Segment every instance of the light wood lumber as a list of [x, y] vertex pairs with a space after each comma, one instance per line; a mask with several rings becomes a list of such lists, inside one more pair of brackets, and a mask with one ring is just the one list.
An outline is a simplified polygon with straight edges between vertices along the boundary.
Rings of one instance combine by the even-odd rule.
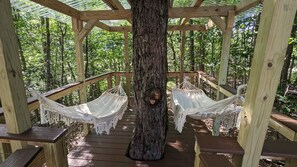
[[[71, 17], [78, 19], [80, 19], [81, 12], [80, 11], [65, 4], [57, 0], [30, 0], [32, 1], [39, 4], [43, 6], [59, 12]], [[109, 29], [107, 25], [103, 23], [97, 23], [94, 25], [100, 28], [108, 31], [108, 29]], [[86, 20], [84, 21], [89, 21], [87, 20]]]
[[294, 141], [296, 137], [297, 136], [295, 131], [291, 129], [279, 122], [273, 119], [269, 119], [269, 126], [284, 136], [288, 139], [292, 141]]
[[[124, 10], [125, 9], [122, 5], [118, 0], [103, 0], [103, 2], [109, 6], [112, 10]], [[132, 23], [131, 19], [128, 19], [129, 22]]]
[[244, 167], [254, 167], [258, 166], [259, 161], [271, 113], [279, 80], [285, 57], [285, 55], [291, 30], [297, 7], [297, 0], [274, 0], [272, 1], [264, 1], [262, 16], [261, 15], [259, 30], [254, 53], [253, 62], [251, 69], [249, 83], [247, 90], [246, 99], [242, 116], [240, 128], [238, 137], [238, 141], [245, 151], [243, 158], [242, 165]]
[[109, 31], [110, 31], [110, 27], [107, 25], [99, 21], [98, 20], [95, 24], [95, 26], [96, 26], [104, 30]]
[[76, 9], [69, 6], [57, 0], [30, 0], [41, 5], [49, 8], [64, 14], [68, 16], [69, 16], [79, 19], [80, 17], [80, 11], [76, 10]]
[[226, 32], [226, 26], [227, 28], [226, 24], [226, 21], [221, 18], [222, 17], [216, 16], [211, 16], [210, 18], [220, 30], [224, 33]]
[[[72, 26], [74, 33], [75, 48], [76, 54], [77, 72], [77, 80], [78, 82], [82, 82], [82, 86], [79, 92], [80, 104], [85, 103], [87, 102], [86, 91], [85, 78], [84, 74], [85, 74], [84, 68], [83, 49], [83, 45], [81, 40], [80, 39], [80, 32], [82, 31], [83, 27], [83, 23], [82, 21], [75, 18], [72, 18]], [[89, 132], [89, 128], [88, 124], [83, 124], [83, 129], [84, 135], [87, 135]]]
[[[196, 31], [205, 32], [207, 31], [205, 26], [203, 25], [168, 25], [167, 31], [191, 31], [189, 30]], [[110, 28], [110, 32], [123, 32], [127, 31], [131, 32], [132, 31], [132, 27], [130, 26], [111, 26]]]
[[236, 10], [236, 15], [237, 15], [253, 7], [254, 7], [263, 2], [263, 0], [243, 0], [236, 5], [236, 9], [235, 12]]
[[56, 143], [47, 143], [43, 144], [44, 151], [45, 155], [45, 159], [48, 167], [68, 167], [68, 163], [67, 156], [68, 153], [67, 150], [65, 137], [61, 137]]
[[94, 19], [93, 20], [89, 20], [87, 23], [82, 29], [79, 33], [79, 40], [82, 42], [84, 39], [89, 33], [91, 31], [98, 21], [99, 20]]
[[227, 20], [226, 29], [232, 29], [234, 25], [235, 15], [235, 11], [233, 10], [231, 10], [229, 11], [228, 12]]
[[111, 9], [116, 10], [123, 10], [124, 8], [118, 0], [103, 0], [104, 3], [108, 5]]
[[[204, 6], [202, 7], [187, 7], [181, 8], [183, 7], [177, 8], [170, 8], [169, 11], [169, 18], [182, 18], [186, 17], [191, 18], [203, 17], [218, 16], [226, 16], [228, 15], [228, 11], [233, 10], [235, 10], [235, 6]], [[81, 20], [99, 19], [100, 20], [124, 20], [131, 19], [131, 10], [130, 10], [124, 9], [126, 10], [109, 10], [89, 11], [82, 11], [80, 17]]]
[[[204, 0], [194, 0], [191, 6], [196, 7], [200, 7]], [[187, 18], [183, 18], [180, 25], [185, 25], [190, 19], [186, 17]]]
[[0, 75], [0, 92], [1, 101], [6, 122], [9, 133], [18, 134], [23, 132], [31, 128], [31, 124], [30, 115], [28, 111], [27, 102], [25, 92], [23, 79], [20, 60], [18, 50], [18, 44], [16, 38], [15, 30], [12, 17], [11, 5], [9, 0], [2, 0], [0, 3], [0, 16], [3, 17], [0, 21]]

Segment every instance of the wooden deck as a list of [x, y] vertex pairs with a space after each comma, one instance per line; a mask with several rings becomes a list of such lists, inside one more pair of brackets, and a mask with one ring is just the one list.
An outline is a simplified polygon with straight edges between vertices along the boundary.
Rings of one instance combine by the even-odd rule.
[[194, 160], [195, 156], [194, 147], [195, 141], [194, 134], [199, 131], [201, 133], [210, 134], [210, 133], [205, 126], [205, 124], [199, 121], [189, 119], [185, 125], [183, 132], [181, 134], [174, 129], [174, 125], [172, 115], [169, 116], [169, 127], [166, 151], [163, 159], [158, 161], [135, 161], [131, 160], [125, 156], [126, 150], [133, 134], [135, 113], [131, 111], [126, 111], [123, 119], [118, 122], [116, 129], [112, 129], [110, 135], [97, 135], [93, 132], [85, 137], [82, 141], [78, 142], [75, 147], [68, 155], [69, 167], [77, 167], [82, 166], [86, 167], [90, 166], [111, 167], [172, 167], [189, 167], [194, 166]]

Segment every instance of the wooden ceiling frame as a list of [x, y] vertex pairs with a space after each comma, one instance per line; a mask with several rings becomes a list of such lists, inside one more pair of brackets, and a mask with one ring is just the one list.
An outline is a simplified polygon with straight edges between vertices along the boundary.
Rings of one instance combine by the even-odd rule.
[[237, 15], [243, 12], [248, 10], [249, 9], [258, 5], [261, 3], [263, 3], [264, 0], [245, 0], [243, 1], [242, 1], [236, 5], [236, 7], [235, 14]]
[[[112, 10], [125, 10], [125, 9], [119, 1], [120, 0], [102, 0], [105, 4], [109, 6]], [[133, 24], [132, 23], [131, 18], [129, 19], [127, 19], [129, 23]]]
[[[127, 31], [131, 31], [131, 27], [127, 26], [110, 26], [99, 21], [100, 20], [131, 20], [131, 10], [124, 9], [124, 8], [118, 0], [102, 0], [114, 10], [85, 11], [80, 11], [65, 4], [57, 0], [30, 0], [32, 1], [46, 7], [64, 14], [71, 17], [87, 22], [83, 30], [85, 31], [81, 32], [81, 37], [84, 37], [86, 32], [88, 33], [91, 29], [95, 26], [107, 31], [114, 32], [118, 31], [120, 32]], [[222, 31], [226, 25], [225, 21], [220, 17], [227, 17], [230, 10], [238, 14], [247, 10], [257, 5], [264, 0], [246, 0], [236, 5], [226, 6], [200, 6], [203, 0], [195, 0], [193, 4], [194, 7], [176, 8], [172, 8], [174, 0], [170, 0], [169, 18], [184, 18], [181, 25], [168, 25], [168, 31], [173, 31], [182, 30], [186, 31], [189, 30], [206, 31], [205, 26], [199, 25], [190, 25], [192, 26], [185, 25], [188, 19], [192, 18], [205, 17], [209, 17], [213, 19], [216, 25], [220, 25]], [[131, 5], [132, 0], [126, 0]]]
[[[236, 10], [234, 5], [232, 6], [214, 6], [198, 7], [200, 8], [194, 7], [190, 7], [174, 8], [170, 8], [168, 14], [169, 14], [169, 18], [182, 18], [186, 17], [191, 18], [203, 17], [218, 16], [224, 17], [228, 15], [228, 11], [232, 10]], [[126, 10], [107, 10], [87, 11], [81, 11], [81, 15], [80, 16], [81, 20], [88, 20], [98, 18], [96, 19], [103, 20], [124, 20], [131, 19], [131, 10], [124, 9]]]
[[[206, 32], [207, 31], [204, 25], [168, 25], [167, 31], [187, 31], [191, 30], [194, 31]], [[110, 32], [119, 32], [132, 31], [132, 27], [130, 26], [111, 26], [110, 28]]]
[[[204, 0], [194, 0], [192, 5], [191, 6], [199, 8], [197, 7], [200, 7]], [[187, 17], [186, 17], [181, 20], [181, 24], [179, 25], [184, 25], [191, 19]]]
[[[80, 20], [81, 13], [82, 12], [65, 4], [57, 0], [31, 0], [31, 1], [46, 7], [64, 14], [66, 15]], [[93, 18], [95, 19], [89, 19], [92, 20], [96, 19], [97, 21], [93, 24], [96, 24], [94, 25], [102, 29], [109, 31], [109, 26], [103, 23], [98, 21], [100, 19]], [[87, 22], [90, 20], [85, 20], [83, 21]]]

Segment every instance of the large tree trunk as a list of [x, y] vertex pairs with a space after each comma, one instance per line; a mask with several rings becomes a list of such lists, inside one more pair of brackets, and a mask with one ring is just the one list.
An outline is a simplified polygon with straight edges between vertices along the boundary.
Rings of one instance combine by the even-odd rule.
[[133, 36], [133, 53], [134, 75], [135, 108], [137, 112], [136, 115], [136, 125], [134, 135], [128, 149], [127, 156], [136, 160], [158, 160], [163, 158], [166, 142], [167, 120], [167, 102], [166, 98], [167, 64], [167, 40], [166, 36], [168, 15], [168, 0], [153, 0], [149, 1], [145, 0], [132, 0]]

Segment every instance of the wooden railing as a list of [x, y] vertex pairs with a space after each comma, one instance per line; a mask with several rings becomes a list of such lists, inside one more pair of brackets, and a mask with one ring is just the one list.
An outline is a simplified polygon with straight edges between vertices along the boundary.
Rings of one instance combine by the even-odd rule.
[[[295, 120], [292, 118], [290, 118], [281, 114], [275, 113], [277, 112], [272, 112], [271, 117], [269, 121], [269, 126], [284, 136], [288, 139], [292, 141], [297, 141], [297, 120]], [[199, 71], [198, 74], [198, 80], [202, 80], [203, 81], [215, 89], [218, 90], [225, 95], [228, 96], [228, 97], [233, 95], [236, 94], [236, 89], [233, 88], [228, 85], [217, 85], [217, 80], [213, 77], [210, 76], [203, 72]], [[202, 85], [204, 84], [199, 83]]]
[[[81, 89], [84, 85], [86, 86], [94, 84], [107, 79], [108, 88], [112, 88], [112, 85], [117, 85], [120, 83], [121, 77], [128, 77], [132, 78], [133, 75], [132, 72], [126, 73], [128, 72], [109, 72], [103, 74], [86, 79], [84, 83], [80, 82], [71, 83], [67, 85], [54, 89], [43, 94], [50, 99], [55, 100], [59, 99], [63, 97]], [[229, 97], [236, 94], [236, 90], [228, 85], [218, 85], [216, 78], [212, 77], [201, 71], [196, 72], [185, 72], [184, 75], [190, 78], [191, 81], [198, 85], [202, 87], [203, 83], [208, 85], [214, 89], [219, 91], [223, 94]], [[288, 129], [286, 126], [282, 125], [275, 121], [275, 119], [270, 119], [270, 126], [273, 127], [282, 134], [288, 134]], [[38, 109], [39, 105], [38, 99], [32, 97], [28, 99], [28, 103], [29, 111], [34, 111], [32, 110]], [[176, 82], [180, 82], [180, 72], [168, 72], [167, 78], [176, 78], [179, 80]], [[131, 83], [126, 83], [126, 90], [130, 90]], [[289, 134], [290, 135], [296, 135], [297, 132], [291, 132], [296, 134]], [[0, 120], [3, 119], [3, 114], [2, 114], [2, 118], [0, 115]], [[2, 112], [3, 113], [2, 108], [0, 108], [0, 113]], [[131, 93], [126, 91], [128, 95]]]
[[[72, 93], [81, 89], [84, 85], [87, 86], [97, 83], [104, 80], [107, 80], [108, 88], [110, 88], [114, 85], [118, 85], [120, 82], [120, 78], [122, 77], [126, 77], [128, 73], [128, 77], [132, 77], [132, 72], [127, 73], [125, 72], [109, 72], [97, 76], [91, 77], [86, 79], [84, 83], [82, 82], [76, 82], [65, 85], [49, 91], [44, 93], [43, 95], [52, 100], [56, 100], [66, 96]], [[38, 109], [39, 105], [38, 99], [35, 97], [31, 97], [27, 99], [29, 111], [34, 111], [32, 110]], [[198, 77], [198, 73], [196, 72], [185, 72], [184, 74], [192, 80], [196, 77]], [[177, 72], [168, 72], [168, 77], [179, 77], [181, 73]], [[131, 83], [127, 84], [126, 83], [126, 87], [130, 87]], [[2, 108], [0, 108], [0, 113], [2, 112]], [[113, 79], [113, 76], [115, 81], [113, 84]], [[130, 94], [130, 91], [125, 93]], [[125, 90], [131, 90], [129, 89], [125, 88], [127, 89]]]

